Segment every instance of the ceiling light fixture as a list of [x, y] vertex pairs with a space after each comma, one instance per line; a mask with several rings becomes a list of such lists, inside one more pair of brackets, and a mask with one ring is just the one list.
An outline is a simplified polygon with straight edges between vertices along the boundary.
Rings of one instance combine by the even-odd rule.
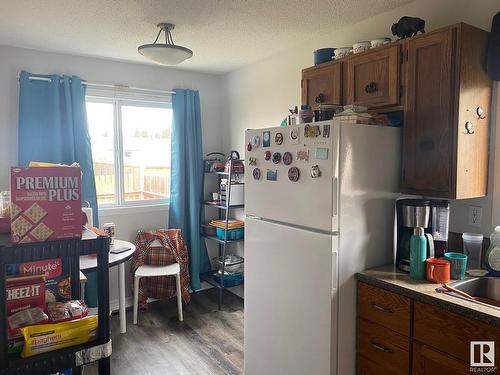
[[[138, 52], [148, 59], [156, 63], [163, 65], [176, 65], [193, 56], [193, 52], [188, 48], [176, 45], [174, 43], [171, 32], [174, 29], [175, 25], [170, 23], [161, 23], [157, 25], [160, 29], [156, 38], [153, 44], [145, 44], [138, 47]], [[165, 43], [157, 43], [158, 40], [162, 31], [165, 32]]]

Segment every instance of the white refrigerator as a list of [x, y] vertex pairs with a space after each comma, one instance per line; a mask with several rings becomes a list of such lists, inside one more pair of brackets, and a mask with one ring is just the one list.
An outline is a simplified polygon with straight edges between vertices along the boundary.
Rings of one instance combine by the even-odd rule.
[[356, 285], [353, 274], [364, 269], [393, 262], [394, 200], [399, 189], [400, 176], [401, 128], [346, 124], [336, 119], [332, 121], [250, 130], [245, 132], [246, 152], [245, 206], [246, 226], [244, 251], [245, 255], [245, 307], [244, 348], [245, 375], [325, 375], [329, 374], [350, 375], [355, 373], [356, 311]]

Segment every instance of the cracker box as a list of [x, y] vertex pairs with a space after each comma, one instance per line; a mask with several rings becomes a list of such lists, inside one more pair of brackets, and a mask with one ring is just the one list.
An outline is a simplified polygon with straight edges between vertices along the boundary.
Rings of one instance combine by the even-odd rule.
[[20, 311], [35, 307], [40, 307], [45, 310], [45, 277], [42, 275], [26, 275], [20, 276], [10, 277], [6, 279], [6, 299], [7, 315], [9, 316]]
[[11, 167], [11, 235], [13, 243], [23, 243], [40, 242], [52, 240], [81, 238], [82, 232], [81, 193], [81, 168], [76, 166], [60, 166], [58, 167], [30, 167], [26, 168], [16, 167]]
[[[45, 279], [44, 275], [24, 275], [6, 278], [6, 302], [7, 316], [35, 307], [39, 307], [45, 309], [46, 298]], [[7, 350], [9, 354], [20, 353], [24, 346], [24, 339], [21, 334], [19, 329], [14, 330], [8, 329], [8, 348]]]

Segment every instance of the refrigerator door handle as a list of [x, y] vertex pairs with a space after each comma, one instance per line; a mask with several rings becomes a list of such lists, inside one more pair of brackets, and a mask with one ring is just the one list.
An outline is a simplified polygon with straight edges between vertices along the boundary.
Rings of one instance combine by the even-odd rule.
[[246, 218], [257, 220], [261, 220], [262, 218], [258, 216], [249, 214], [245, 216], [248, 217]]
[[333, 217], [337, 217], [338, 215], [338, 177], [334, 176], [336, 177], [333, 177], [333, 194], [332, 201], [333, 209], [332, 207]]

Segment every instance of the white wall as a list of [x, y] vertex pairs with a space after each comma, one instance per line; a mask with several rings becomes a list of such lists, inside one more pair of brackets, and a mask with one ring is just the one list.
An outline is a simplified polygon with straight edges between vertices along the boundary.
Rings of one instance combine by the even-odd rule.
[[[301, 103], [300, 81], [302, 69], [313, 65], [313, 51], [318, 48], [348, 46], [359, 40], [369, 40], [375, 37], [391, 36], [390, 26], [402, 16], [417, 16], [426, 20], [426, 29], [430, 30], [458, 22], [465, 22], [487, 30], [490, 28], [493, 15], [500, 10], [500, 3], [496, 0], [471, 1], [467, 0], [418, 0], [409, 4], [345, 28], [329, 32], [322, 32], [311, 36], [310, 41], [307, 45], [298, 45], [294, 48], [276, 54], [272, 57], [230, 73], [226, 77], [228, 101], [227, 137], [224, 149], [238, 149], [241, 153], [244, 149], [244, 131], [248, 128], [258, 128], [278, 125], [287, 114], [289, 108]], [[452, 203], [451, 229], [458, 232], [471, 231], [490, 233], [492, 222], [492, 192], [491, 188], [488, 197], [474, 200]], [[483, 207], [483, 224], [481, 228], [467, 226], [467, 212], [469, 204]], [[500, 155], [497, 155], [497, 165], [500, 164]], [[500, 191], [496, 197], [496, 202], [500, 200]], [[500, 223], [499, 212], [495, 222]], [[493, 180], [493, 173], [491, 173], [490, 188]], [[496, 144], [492, 138], [492, 145]]]
[[[0, 190], [9, 189], [9, 167], [17, 164], [18, 97], [19, 95], [17, 73], [23, 69], [33, 73], [77, 75], [91, 82], [124, 84], [144, 88], [169, 90], [175, 88], [188, 88], [200, 90], [204, 153], [221, 150], [222, 116], [223, 99], [221, 93], [224, 89], [222, 76], [209, 74], [101, 59], [43, 52], [4, 46], [0, 46], [0, 148], [2, 155], [0, 159]], [[112, 221], [117, 225], [117, 238], [133, 241], [137, 230], [163, 228], [167, 227], [168, 207], [135, 211], [126, 210], [118, 211], [102, 211], [100, 217], [101, 223]], [[110, 275], [112, 305], [117, 298], [117, 270], [112, 269]]]

